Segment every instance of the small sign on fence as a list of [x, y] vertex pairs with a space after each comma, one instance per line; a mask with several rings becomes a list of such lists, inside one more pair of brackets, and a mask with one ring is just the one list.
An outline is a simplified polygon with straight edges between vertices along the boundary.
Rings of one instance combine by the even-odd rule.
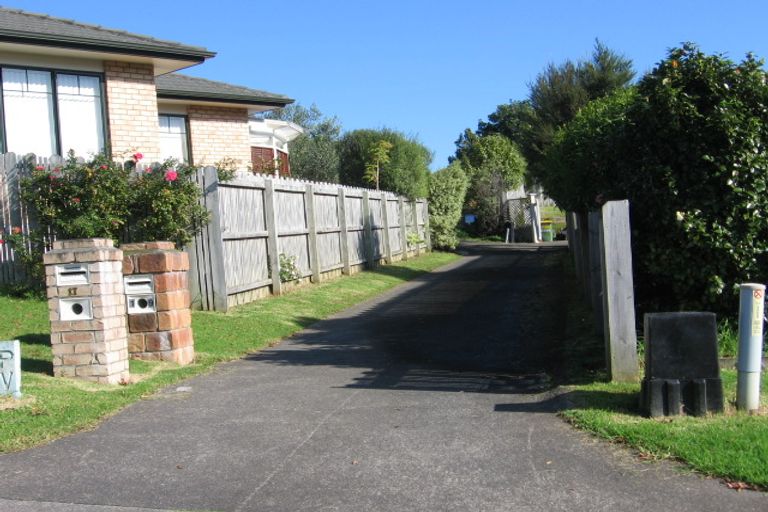
[[21, 398], [21, 361], [20, 344], [18, 340], [0, 341], [0, 396], [5, 395], [10, 395], [16, 398]]

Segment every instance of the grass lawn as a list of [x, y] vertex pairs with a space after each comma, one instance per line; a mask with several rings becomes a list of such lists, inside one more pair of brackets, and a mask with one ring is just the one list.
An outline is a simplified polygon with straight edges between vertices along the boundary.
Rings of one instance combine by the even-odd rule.
[[[606, 382], [605, 369], [594, 371], [600, 366], [604, 367], [603, 344], [593, 333], [590, 311], [583, 302], [572, 269], [567, 275], [571, 290], [577, 290], [568, 297], [569, 310], [567, 320], [569, 338], [566, 350], [571, 357], [566, 389], [572, 408], [560, 414], [573, 425], [606, 439], [627, 445], [638, 451], [642, 459], [649, 460], [668, 458], [678, 460], [701, 473], [722, 478], [738, 489], [741, 485], [768, 491], [768, 375], [763, 374], [761, 396], [761, 414], [754, 416], [735, 411], [736, 385], [736, 370], [721, 370], [726, 406], [725, 413], [702, 418], [683, 416], [654, 419], [642, 417], [639, 411], [639, 384], [623, 384]], [[726, 325], [720, 332], [721, 355], [735, 355], [734, 328]]]
[[405, 281], [410, 280], [458, 258], [455, 254], [434, 252], [415, 259], [381, 267], [377, 270], [301, 288], [280, 297], [269, 298], [237, 308], [226, 314], [210, 312], [193, 312], [193, 325], [197, 357], [194, 364], [182, 368], [168, 363], [130, 361], [131, 377], [137, 382], [124, 386], [105, 386], [69, 379], [52, 377], [52, 370], [47, 303], [41, 300], [0, 297], [0, 340], [20, 339], [22, 354], [22, 399], [0, 398], [0, 452], [14, 451], [36, 446], [71, 433], [92, 428], [106, 417], [163, 387], [208, 370], [217, 362], [235, 359], [266, 346], [336, 312], [373, 297]]

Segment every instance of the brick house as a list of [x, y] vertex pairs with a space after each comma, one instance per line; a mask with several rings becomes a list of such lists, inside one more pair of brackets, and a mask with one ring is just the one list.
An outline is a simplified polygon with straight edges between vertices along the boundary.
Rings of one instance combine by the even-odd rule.
[[207, 49], [24, 11], [0, 8], [0, 152], [33, 153], [42, 156], [65, 154], [71, 149], [81, 156], [109, 150], [116, 160], [134, 151], [142, 152], [149, 162], [172, 157], [197, 165], [210, 164], [226, 158], [234, 158], [242, 168], [252, 160], [249, 118], [255, 114], [284, 106], [294, 101], [286, 96], [181, 74], [176, 72], [202, 63], [216, 55]]

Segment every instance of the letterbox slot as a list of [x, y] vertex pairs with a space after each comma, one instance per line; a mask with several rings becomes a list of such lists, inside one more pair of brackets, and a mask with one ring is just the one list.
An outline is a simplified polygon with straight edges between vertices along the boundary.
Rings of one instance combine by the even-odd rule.
[[126, 295], [146, 294], [150, 294], [154, 293], [154, 284], [153, 275], [133, 275], [124, 277], [124, 287]]
[[64, 264], [56, 266], [56, 282], [57, 286], [72, 286], [87, 285], [89, 282], [89, 272], [87, 266], [79, 264]]

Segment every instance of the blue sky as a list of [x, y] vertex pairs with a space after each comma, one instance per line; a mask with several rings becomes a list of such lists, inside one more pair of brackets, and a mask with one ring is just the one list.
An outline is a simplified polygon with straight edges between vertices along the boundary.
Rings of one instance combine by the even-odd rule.
[[548, 63], [588, 57], [596, 38], [633, 60], [639, 74], [649, 70], [673, 47], [684, 41], [695, 41], [707, 53], [724, 53], [736, 61], [749, 51], [768, 58], [768, 39], [764, 28], [768, 20], [768, 1], [666, 1], [648, 0], [641, 2], [572, 0], [518, 2], [498, 0], [453, 1], [397, 0], [374, 2], [359, 0], [269, 2], [224, 0], [197, 3], [173, 0], [90, 1], [16, 0], [3, 5], [205, 47], [219, 54], [201, 66], [184, 71], [193, 75], [288, 95], [306, 106], [315, 103], [325, 114], [338, 116], [344, 129], [389, 127], [415, 136], [434, 152], [433, 170], [444, 166], [455, 148], [454, 142], [465, 127], [475, 128], [498, 104], [527, 97], [527, 86]]

